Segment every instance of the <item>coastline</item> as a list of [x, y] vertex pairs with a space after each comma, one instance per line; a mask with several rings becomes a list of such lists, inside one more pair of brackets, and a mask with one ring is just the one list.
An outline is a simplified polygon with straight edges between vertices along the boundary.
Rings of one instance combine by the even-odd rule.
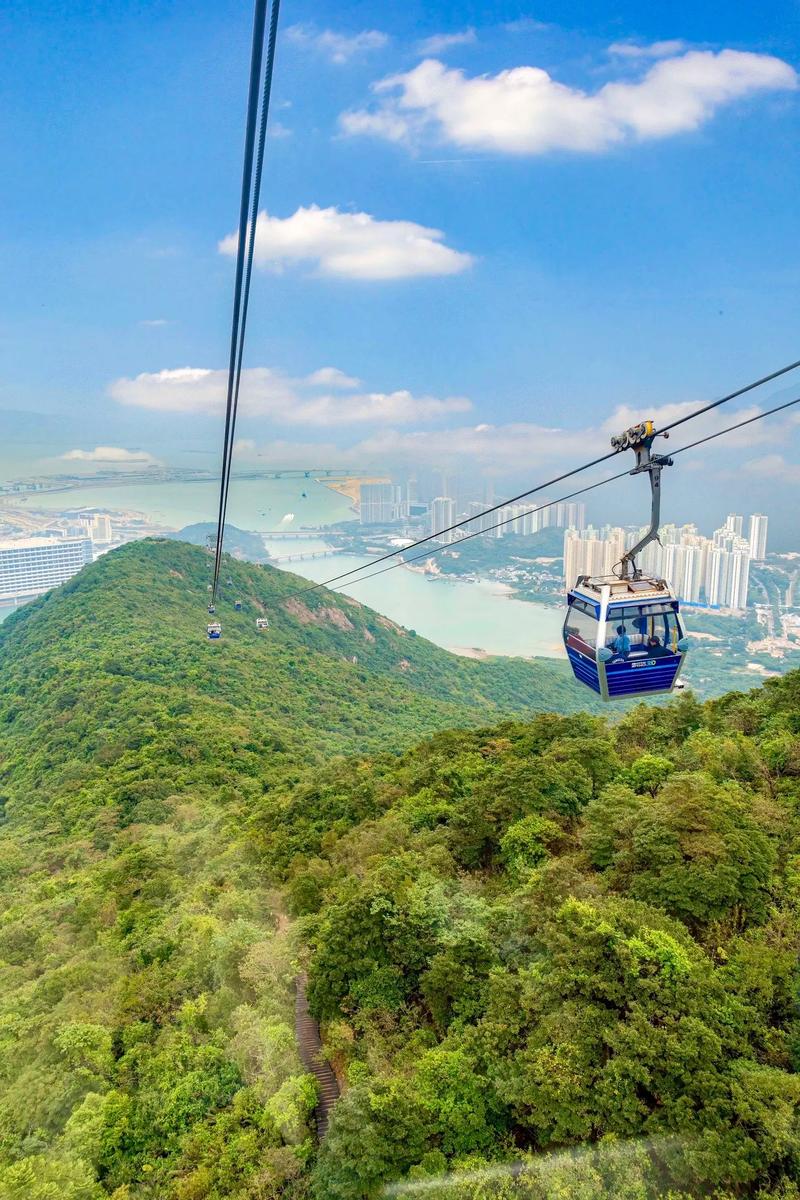
[[354, 511], [359, 512], [360, 488], [361, 484], [376, 484], [389, 482], [388, 477], [348, 477], [340, 479], [333, 479], [315, 478], [314, 482], [321, 484], [327, 488], [343, 496], [349, 500]]
[[447, 646], [446, 648], [449, 652], [459, 656], [477, 660], [485, 660], [491, 657], [498, 657], [489, 654], [485, 649], [479, 647]]

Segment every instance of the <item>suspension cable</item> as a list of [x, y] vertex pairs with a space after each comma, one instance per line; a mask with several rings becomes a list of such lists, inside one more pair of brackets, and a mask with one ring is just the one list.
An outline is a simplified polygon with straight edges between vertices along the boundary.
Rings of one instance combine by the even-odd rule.
[[720, 406], [786, 374], [800, 367], [800, 360], [797, 360], [745, 386], [682, 417], [677, 419], [657, 432], [661, 434], [665, 433]]
[[240, 201], [239, 230], [235, 271], [234, 295], [226, 402], [226, 411], [221, 474], [214, 570], [212, 585], [212, 606], [216, 601], [221, 559], [226, 475], [228, 466], [235, 372], [241, 305], [241, 294], [244, 265], [248, 214], [252, 181], [252, 168], [258, 106], [267, 0], [255, 0], [244, 153]]
[[[456, 544], [460, 544], [552, 506], [562, 503], [631, 474], [632, 470], [625, 470], [554, 500], [498, 522], [484, 529], [467, 534], [459, 538]], [[673, 457], [765, 418], [800, 404], [800, 396], [794, 399], [690, 443], [670, 452]], [[441, 544], [409, 559], [404, 558], [378, 570], [328, 589], [337, 592], [366, 580], [371, 579], [402, 566], [430, 557], [448, 548], [446, 544]], [[324, 581], [291, 593], [283, 599], [284, 601], [327, 586]], [[399, 549], [398, 554], [404, 554], [416, 547], [417, 543]], [[362, 571], [381, 562], [380, 558], [363, 565]], [[477, 521], [483, 513], [469, 519]]]
[[[617, 449], [608, 453], [488, 508], [479, 513], [456, 522], [415, 541], [405, 548], [398, 548], [377, 558], [370, 564], [365, 564], [342, 573], [304, 590], [308, 591], [335, 583], [359, 573], [370, 565], [375, 565], [396, 557], [417, 547], [438, 539], [445, 534], [461, 528], [498, 510], [540, 492], [545, 489], [603, 463], [617, 456]], [[659, 433], [666, 433], [678, 426], [794, 370], [800, 367], [799, 359], [710, 403], [664, 427]]]
[[771, 408], [717, 432], [705, 436], [676, 450], [671, 450], [669, 455], [673, 456], [695, 448], [719, 437], [747, 426], [757, 421], [792, 407], [800, 403], [800, 396], [792, 400]]
[[[456, 545], [461, 546], [462, 543], [538, 512], [544, 511], [551, 506], [565, 502], [609, 483], [623, 478], [630, 474], [630, 470], [626, 470], [596, 482], [545, 504], [534, 507], [512, 517], [506, 518], [484, 529], [466, 534], [458, 538]], [[401, 559], [376, 571], [329, 589], [336, 592], [400, 567], [424, 559], [428, 559], [447, 548], [443, 543], [409, 559]], [[304, 590], [314, 590], [325, 585], [317, 584], [314, 589]], [[286, 599], [303, 592], [290, 594]]]
[[[256, 173], [257, 190], [254, 181], [253, 164], [258, 116], [266, 24], [267, 0], [255, 0], [239, 221], [226, 402], [226, 410], [211, 604], [215, 604], [217, 598], [234, 440], [255, 234], [255, 228], [272, 79], [279, 0], [273, 0], [266, 70], [264, 80]], [[249, 222], [250, 208], [255, 216]]]
[[252, 190], [245, 269], [230, 427], [230, 435], [227, 447], [227, 463], [224, 471], [225, 487], [218, 543], [221, 547], [223, 541], [235, 441], [235, 430], [241, 382], [244, 346], [257, 227], [258, 209], [263, 169], [266, 138], [271, 95], [280, 0], [273, 0], [271, 14], [261, 105], [261, 114], [255, 170]]

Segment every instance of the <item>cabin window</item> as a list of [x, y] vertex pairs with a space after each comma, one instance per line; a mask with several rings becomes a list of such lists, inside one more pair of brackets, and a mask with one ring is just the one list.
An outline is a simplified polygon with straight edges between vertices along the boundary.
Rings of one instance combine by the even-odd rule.
[[625, 606], [610, 613], [606, 622], [605, 645], [621, 658], [646, 654], [655, 657], [677, 652], [677, 641], [681, 636], [677, 615], [671, 604], [658, 604]]
[[579, 602], [574, 602], [569, 608], [564, 629], [564, 639], [566, 645], [586, 655], [595, 657], [598, 623], [593, 609]]

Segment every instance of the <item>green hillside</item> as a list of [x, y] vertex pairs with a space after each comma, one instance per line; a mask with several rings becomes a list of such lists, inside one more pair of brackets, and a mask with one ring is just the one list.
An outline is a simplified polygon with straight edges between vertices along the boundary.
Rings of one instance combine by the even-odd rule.
[[[549, 1183], [436, 1186], [437, 1196], [628, 1197], [799, 1197], [797, 949], [800, 942], [800, 675], [700, 707], [689, 695], [669, 705], [637, 707], [612, 727], [596, 715], [544, 712], [581, 703], [558, 664], [458, 660], [345, 597], [319, 591], [289, 600], [303, 582], [272, 569], [225, 560], [221, 644], [204, 638], [208, 557], [196, 547], [167, 541], [138, 543], [106, 556], [61, 589], [9, 617], [0, 634], [0, 1200], [366, 1200], [398, 1177], [422, 1183], [446, 1169], [479, 1169], [591, 1143], [599, 1157], [563, 1160]], [[312, 1137], [313, 1084], [298, 1062], [293, 1033], [293, 979], [300, 961], [308, 968], [311, 999], [345, 1090], [321, 1153]], [[646, 1183], [654, 1154], [670, 1183]], [[253, 616], [266, 609], [270, 632], [257, 634]]]
[[[282, 572], [225, 559], [222, 643], [208, 644], [205, 634], [209, 558], [201, 549], [166, 541], [137, 543], [108, 555], [61, 588], [14, 614], [0, 628], [0, 894], [0, 1143], [11, 1173], [1, 1179], [0, 1195], [14, 1198], [239, 1195], [233, 1187], [206, 1193], [196, 1184], [167, 1184], [206, 1156], [231, 1155], [230, 1179], [251, 1178], [254, 1161], [275, 1189], [301, 1171], [311, 1146], [307, 1119], [313, 1097], [296, 1059], [291, 1028], [292, 976], [278, 899], [270, 893], [247, 825], [261, 797], [291, 784], [309, 764], [339, 752], [406, 746], [433, 729], [548, 704], [576, 704], [564, 672], [552, 664], [478, 663], [451, 656], [347, 598], [319, 592], [280, 604], [305, 582]], [[267, 609], [270, 632], [256, 633], [254, 616]], [[232, 611], [234, 593], [245, 602], [242, 615]], [[273, 1195], [264, 1181], [256, 1195]]]
[[[0, 626], [4, 696], [24, 695], [51, 679], [55, 690], [40, 698], [50, 707], [70, 696], [69, 708], [80, 708], [81, 696], [88, 688], [93, 706], [124, 707], [141, 693], [146, 701], [163, 687], [193, 706], [211, 698], [257, 717], [260, 738], [274, 737], [276, 753], [291, 747], [294, 757], [305, 758], [333, 750], [398, 747], [447, 724], [479, 724], [503, 714], [546, 708], [573, 711], [584, 704], [562, 662], [499, 659], [482, 662], [459, 658], [414, 635], [348, 597], [321, 590], [287, 599], [309, 583], [287, 572], [225, 558], [220, 615], [225, 633], [218, 644], [208, 644], [205, 633], [210, 557], [200, 549], [179, 542], [151, 540], [133, 543], [100, 559], [58, 590], [18, 611]], [[270, 632], [257, 633], [254, 617], [267, 613]], [[37, 706], [32, 721], [40, 725], [49, 713]], [[32, 732], [23, 712], [15, 732]], [[232, 611], [235, 597], [243, 600], [244, 612]]]
[[[525, 1197], [529, 1200], [722, 1197], [797, 1198], [800, 1185], [800, 672], [746, 696], [732, 695], [700, 707], [689, 695], [666, 707], [638, 707], [613, 728], [598, 718], [543, 716], [482, 731], [443, 733], [398, 760], [389, 756], [318, 773], [279, 804], [265, 796], [254, 832], [270, 865], [286, 881], [288, 902], [303, 929], [311, 1005], [323, 1023], [327, 1049], [346, 1087], [312, 1176], [314, 1200], [354, 1200], [381, 1195], [384, 1182], [407, 1178], [437, 1200]], [[463, 1171], [466, 1182], [435, 1184], [436, 1176]], [[496, 1169], [516, 1162], [519, 1179]]]

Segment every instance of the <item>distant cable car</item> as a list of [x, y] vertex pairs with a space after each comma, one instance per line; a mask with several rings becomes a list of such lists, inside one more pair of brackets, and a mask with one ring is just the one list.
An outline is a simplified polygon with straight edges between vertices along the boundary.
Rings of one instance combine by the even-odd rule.
[[218, 622], [210, 622], [207, 626], [207, 633], [208, 639], [213, 640], [220, 639], [222, 631], [221, 624]]
[[677, 597], [666, 580], [645, 576], [636, 566], [636, 556], [658, 536], [660, 513], [660, 477], [662, 468], [673, 463], [668, 457], [650, 454], [656, 432], [651, 421], [639, 424], [611, 442], [616, 450], [633, 448], [638, 462], [631, 474], [648, 473], [652, 487], [651, 524], [645, 536], [621, 558], [617, 573], [609, 577], [581, 576], [567, 595], [568, 607], [563, 630], [565, 648], [576, 679], [606, 700], [669, 693], [676, 685], [689, 646]]
[[257, 617], [256, 620], [256, 630], [261, 631], [269, 629], [269, 620], [265, 617]]
[[237, 612], [242, 610], [242, 602], [239, 598], [234, 601], [234, 608]]
[[209, 615], [214, 615], [216, 611], [215, 605], [211, 602], [208, 606], [208, 610]]

